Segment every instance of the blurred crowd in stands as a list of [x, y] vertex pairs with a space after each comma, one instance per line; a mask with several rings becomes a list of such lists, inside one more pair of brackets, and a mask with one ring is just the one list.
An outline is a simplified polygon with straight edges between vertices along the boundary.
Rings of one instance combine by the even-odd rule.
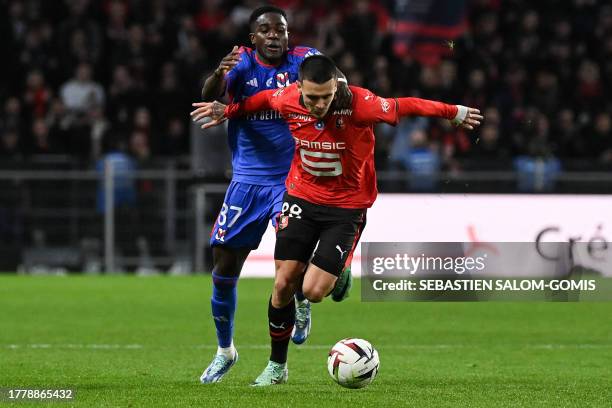
[[[289, 15], [290, 44], [314, 46], [334, 59], [352, 84], [364, 86], [383, 96], [410, 95], [479, 107], [486, 118], [480, 130], [470, 134], [451, 128], [445, 120], [405, 120], [397, 127], [382, 126], [378, 128], [377, 165], [379, 169], [410, 168], [421, 154], [432, 155], [443, 169], [497, 169], [519, 156], [561, 159], [565, 167], [588, 168], [595, 166], [612, 167], [612, 5], [604, 0], [467, 0], [468, 28], [462, 37], [448, 44], [453, 51], [437, 63], [424, 66], [411, 56], [395, 57], [392, 44], [395, 1], [369, 1], [281, 0], [270, 2], [286, 9]], [[235, 45], [249, 45], [247, 19], [261, 1], [203, 0], [0, 0], [0, 44], [3, 61], [0, 65], [0, 158], [22, 161], [36, 155], [63, 154], [91, 164], [111, 147], [121, 147], [138, 161], [190, 154], [190, 103], [199, 99], [202, 80]]]

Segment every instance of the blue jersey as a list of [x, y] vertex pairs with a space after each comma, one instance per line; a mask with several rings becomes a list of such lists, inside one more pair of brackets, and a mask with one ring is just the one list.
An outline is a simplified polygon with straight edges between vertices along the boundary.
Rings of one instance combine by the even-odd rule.
[[[254, 185], [274, 185], [283, 183], [289, 170], [294, 151], [295, 144], [287, 125], [277, 111], [261, 111], [240, 119], [229, 120], [228, 127], [229, 146], [232, 152], [233, 180]], [[285, 87], [298, 80], [299, 66], [306, 57], [320, 53], [316, 49], [308, 47], [294, 47], [289, 49], [286, 57], [279, 66], [270, 66], [260, 61], [255, 50], [241, 46], [239, 53], [241, 60], [235, 67], [226, 74], [227, 92], [231, 102], [238, 102], [261, 91]]]

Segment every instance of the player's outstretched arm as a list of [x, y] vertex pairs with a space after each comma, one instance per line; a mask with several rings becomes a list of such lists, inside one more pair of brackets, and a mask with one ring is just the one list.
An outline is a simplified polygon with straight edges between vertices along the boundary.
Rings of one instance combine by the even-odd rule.
[[240, 62], [239, 50], [239, 46], [234, 46], [231, 52], [222, 59], [219, 65], [211, 75], [207, 77], [204, 83], [201, 94], [204, 101], [210, 102], [220, 97], [224, 94], [226, 85], [225, 74]]
[[398, 112], [398, 116], [425, 116], [445, 118], [450, 120], [454, 125], [465, 129], [472, 130], [480, 125], [480, 123], [484, 118], [478, 109], [459, 105], [450, 105], [440, 102], [417, 98], [396, 98]]
[[364, 125], [370, 125], [375, 123], [384, 122], [394, 125], [398, 123], [401, 117], [412, 116], [435, 117], [450, 120], [454, 125], [465, 129], [472, 130], [480, 125], [483, 118], [478, 109], [459, 105], [451, 105], [436, 101], [412, 97], [394, 98], [382, 98], [363, 88], [351, 87], [356, 101], [356, 108], [354, 114], [355, 121]]
[[274, 94], [280, 92], [277, 90], [266, 90], [258, 93], [250, 97], [239, 103], [235, 103], [227, 105], [217, 101], [209, 102], [197, 102], [192, 104], [196, 109], [190, 113], [193, 121], [197, 122], [202, 119], [211, 118], [211, 121], [206, 123], [201, 126], [203, 130], [220, 124], [229, 118], [234, 118], [243, 116], [247, 114], [257, 112], [263, 110], [276, 109], [271, 99]]

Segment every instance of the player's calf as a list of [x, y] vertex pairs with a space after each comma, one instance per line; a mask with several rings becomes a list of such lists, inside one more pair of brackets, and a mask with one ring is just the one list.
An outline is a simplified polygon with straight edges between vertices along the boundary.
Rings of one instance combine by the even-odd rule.
[[325, 287], [314, 287], [310, 288], [304, 289], [304, 294], [309, 301], [313, 303], [318, 303], [322, 301], [325, 296], [329, 293], [329, 288]]
[[295, 324], [295, 304], [292, 298], [287, 305], [275, 308], [271, 298], [268, 307], [269, 331], [271, 342], [271, 351], [270, 360], [280, 363], [285, 363], [287, 359], [289, 341]]
[[320, 302], [333, 290], [338, 280], [337, 276], [332, 271], [339, 270], [339, 267], [331, 262], [325, 263], [325, 258], [316, 255], [307, 271], [304, 279], [303, 290], [306, 297], [313, 303]]

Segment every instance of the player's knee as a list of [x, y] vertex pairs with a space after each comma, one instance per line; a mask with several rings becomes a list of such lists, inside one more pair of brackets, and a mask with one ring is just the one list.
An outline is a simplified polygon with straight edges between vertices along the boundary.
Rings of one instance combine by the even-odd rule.
[[213, 274], [226, 277], [238, 277], [242, 268], [244, 262], [250, 251], [250, 249], [246, 248], [235, 249], [222, 247], [223, 246], [215, 246], [213, 249], [213, 260], [214, 258]]
[[276, 268], [275, 275], [275, 291], [283, 292], [290, 291], [292, 296], [295, 290], [299, 280], [300, 273], [303, 269], [303, 265], [297, 262], [291, 261], [277, 261], [275, 263]]
[[277, 275], [274, 285], [274, 292], [277, 298], [282, 301], [289, 299], [294, 295], [296, 283], [292, 281], [286, 277], [281, 275]]
[[324, 288], [320, 286], [304, 286], [303, 289], [304, 296], [311, 302], [318, 303], [322, 301], [329, 291]]

